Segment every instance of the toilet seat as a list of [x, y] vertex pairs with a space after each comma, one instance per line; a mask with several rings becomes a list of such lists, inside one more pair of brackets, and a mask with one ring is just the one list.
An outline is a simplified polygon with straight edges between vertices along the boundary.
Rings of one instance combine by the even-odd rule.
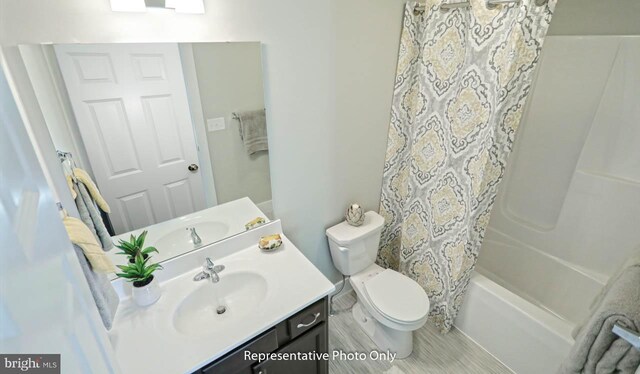
[[384, 317], [399, 324], [412, 324], [425, 319], [429, 311], [430, 303], [427, 295], [423, 288], [415, 281], [397, 272], [390, 269], [386, 269], [373, 277], [363, 282], [364, 294], [367, 298], [371, 306]]

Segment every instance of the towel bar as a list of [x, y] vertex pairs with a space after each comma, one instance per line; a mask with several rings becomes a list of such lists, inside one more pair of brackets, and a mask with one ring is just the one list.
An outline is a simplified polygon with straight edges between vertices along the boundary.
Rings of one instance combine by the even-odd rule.
[[612, 332], [628, 342], [636, 349], [640, 350], [640, 336], [638, 333], [618, 325], [614, 325]]

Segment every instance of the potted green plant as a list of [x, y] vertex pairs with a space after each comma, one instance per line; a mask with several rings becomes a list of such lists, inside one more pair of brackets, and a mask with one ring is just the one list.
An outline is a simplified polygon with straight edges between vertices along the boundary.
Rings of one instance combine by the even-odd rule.
[[158, 250], [154, 247], [150, 246], [144, 249], [144, 242], [148, 233], [145, 229], [139, 236], [131, 235], [129, 241], [120, 240], [115, 246], [122, 251], [116, 254], [122, 254], [128, 257], [129, 263], [134, 263], [136, 258], [138, 254], [141, 254], [144, 259], [148, 258], [152, 252], [158, 253]]
[[116, 265], [121, 271], [115, 275], [133, 283], [133, 289], [132, 294], [135, 303], [141, 306], [147, 306], [153, 304], [160, 298], [161, 294], [160, 288], [153, 274], [156, 270], [162, 269], [162, 265], [155, 263], [149, 263], [150, 257], [144, 258], [141, 252], [134, 257], [134, 262], [126, 265]]

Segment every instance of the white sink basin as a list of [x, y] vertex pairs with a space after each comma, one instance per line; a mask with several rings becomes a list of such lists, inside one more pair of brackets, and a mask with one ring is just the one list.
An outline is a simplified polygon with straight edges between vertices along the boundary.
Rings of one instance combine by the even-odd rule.
[[[253, 272], [243, 271], [229, 273], [220, 272], [220, 281], [216, 283], [206, 280], [200, 281], [197, 285], [194, 281], [194, 290], [185, 296], [183, 301], [178, 304], [173, 316], [174, 327], [181, 333], [189, 335], [210, 335], [219, 333], [226, 328], [233, 328], [237, 323], [241, 323], [248, 316], [259, 312], [267, 293], [267, 280], [261, 275]], [[218, 314], [218, 307], [222, 307], [226, 309], [224, 313]]]
[[[189, 249], [197, 248], [201, 246], [206, 245], [226, 237], [229, 230], [229, 226], [223, 222], [211, 221], [204, 221], [185, 225], [187, 226], [177, 228], [165, 234], [150, 244], [156, 247], [162, 253], [181, 253]], [[197, 233], [200, 237], [202, 241], [198, 247], [194, 247], [190, 232], [187, 227], [195, 227]]]

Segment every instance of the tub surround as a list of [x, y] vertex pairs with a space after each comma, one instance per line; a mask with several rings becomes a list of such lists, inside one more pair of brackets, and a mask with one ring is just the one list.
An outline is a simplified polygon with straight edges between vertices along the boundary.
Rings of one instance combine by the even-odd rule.
[[[588, 318], [590, 304], [606, 283], [607, 277], [603, 276], [551, 255], [544, 251], [517, 240], [510, 235], [489, 227], [487, 231], [483, 245], [483, 251], [478, 262], [477, 271], [488, 278], [513, 292], [537, 306], [551, 313], [572, 326]], [[554, 289], [558, 292], [549, 292]]]
[[519, 374], [556, 372], [573, 343], [570, 333], [575, 325], [588, 318], [590, 304], [616, 269], [637, 247], [640, 241], [637, 223], [640, 218], [640, 172], [637, 166], [640, 155], [637, 143], [640, 138], [637, 125], [640, 115], [636, 103], [639, 91], [640, 36], [557, 35], [546, 38], [534, 88], [525, 107], [513, 152], [508, 162], [504, 180], [493, 209], [476, 268], [479, 274], [472, 279], [455, 325]]
[[513, 152], [508, 163], [503, 184], [497, 197], [478, 261], [483, 274], [512, 291], [574, 324], [588, 317], [589, 305], [607, 280], [640, 244], [640, 233], [637, 228], [640, 217], [640, 149], [637, 145], [640, 140], [640, 113], [637, 102], [640, 92], [640, 36], [562, 36], [547, 37], [535, 85], [524, 111]]
[[[312, 265], [286, 236], [282, 235], [283, 245], [277, 250], [268, 254], [259, 250], [257, 244], [261, 236], [282, 232], [280, 221], [274, 221], [247, 233], [226, 239], [167, 261], [163, 265], [165, 269], [156, 273], [162, 289], [162, 296], [158, 302], [146, 308], [137, 307], [130, 298], [131, 286], [119, 279], [113, 282], [121, 298], [121, 305], [116, 315], [112, 329], [109, 334], [119, 364], [124, 372], [149, 373], [167, 372], [176, 373], [193, 372], [235, 349], [333, 292], [335, 286]], [[228, 293], [229, 314], [222, 314], [226, 321], [209, 320], [197, 314], [185, 315], [205, 302], [196, 299], [207, 294], [207, 286], [214, 292], [215, 287], [239, 287], [238, 294], [233, 289], [221, 290]], [[202, 265], [208, 256], [216, 265], [225, 265], [218, 283], [204, 282], [194, 282], [193, 277], [202, 270]], [[252, 295], [257, 292], [250, 301], [237, 294]], [[246, 289], [244, 283], [250, 283], [254, 290]], [[245, 282], [246, 277], [250, 273], [252, 280]]]

